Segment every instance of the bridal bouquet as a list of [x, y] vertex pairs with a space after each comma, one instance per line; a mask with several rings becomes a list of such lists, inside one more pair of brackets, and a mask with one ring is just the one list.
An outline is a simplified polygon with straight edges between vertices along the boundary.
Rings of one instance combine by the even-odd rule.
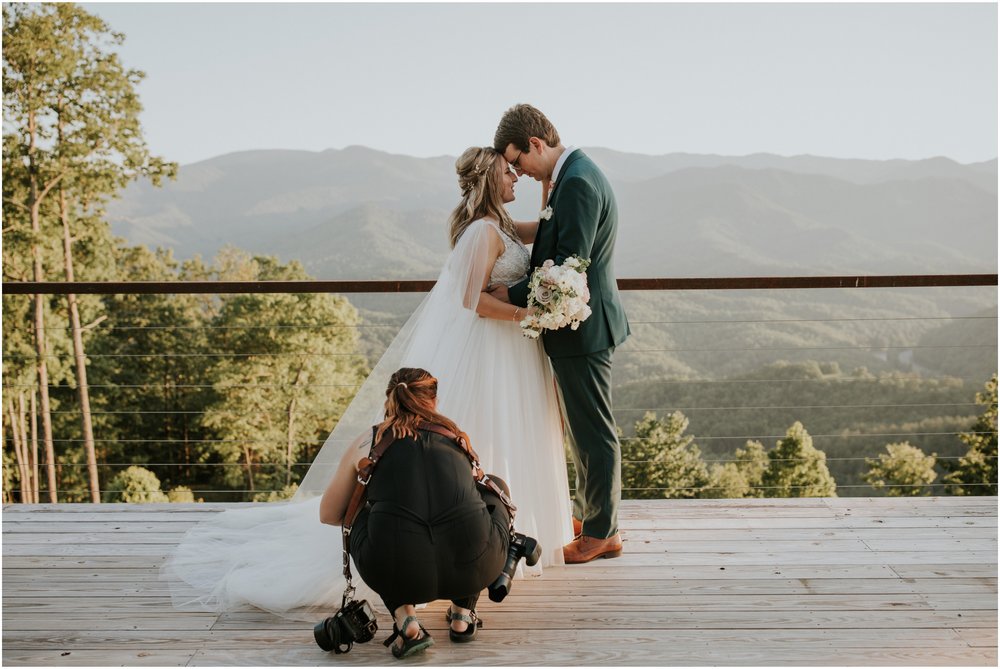
[[557, 267], [552, 259], [546, 261], [534, 271], [529, 282], [528, 307], [534, 307], [535, 313], [527, 317], [520, 323], [524, 335], [532, 339], [539, 337], [543, 330], [554, 330], [569, 326], [573, 330], [578, 329], [579, 325], [591, 315], [591, 310], [588, 304], [590, 295], [587, 283], [586, 270], [591, 262], [572, 255]]

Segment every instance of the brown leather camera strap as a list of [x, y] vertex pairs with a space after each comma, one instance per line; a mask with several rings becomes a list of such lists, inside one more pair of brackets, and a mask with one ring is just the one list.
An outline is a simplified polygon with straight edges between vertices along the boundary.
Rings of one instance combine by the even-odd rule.
[[479, 462], [479, 458], [468, 442], [466, 434], [458, 435], [441, 425], [423, 422], [419, 425], [419, 429], [436, 433], [456, 443], [463, 451], [469, 459], [473, 469], [473, 475], [477, 483], [486, 488], [496, 495], [508, 510], [512, 519], [516, 511], [516, 507], [505, 492], [491, 479], [484, 472]]

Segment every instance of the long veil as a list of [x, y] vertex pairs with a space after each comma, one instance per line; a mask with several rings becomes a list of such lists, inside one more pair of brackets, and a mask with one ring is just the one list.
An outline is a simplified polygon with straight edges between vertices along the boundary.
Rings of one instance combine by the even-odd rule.
[[[490, 223], [480, 220], [469, 226], [448, 257], [434, 288], [414, 311], [372, 371], [325, 442], [290, 502], [226, 510], [190, 529], [162, 569], [161, 577], [169, 582], [174, 604], [222, 612], [249, 604], [285, 617], [313, 619], [318, 607], [330, 612], [338, 606], [345, 583], [341, 574], [341, 529], [318, 522], [318, 503], [349, 444], [381, 420], [385, 388], [392, 373], [401, 366], [422, 367], [439, 378], [438, 408], [470, 434], [487, 470], [513, 479], [525, 490], [545, 483], [530, 480], [536, 471], [562, 471], [562, 485], [551, 484], [566, 508], [544, 508], [545, 514], [560, 514], [568, 526], [569, 511], [562, 440], [558, 425], [526, 426], [521, 415], [524, 411], [558, 417], [546, 360], [538, 343], [519, 337], [516, 324], [482, 319], [474, 311], [492, 263], [489, 253]], [[537, 438], [555, 444], [550, 453], [525, 458], [525, 470], [511, 471], [520, 465], [507, 453], [494, 453], [490, 439], [523, 440], [524, 429], [530, 429]], [[495, 418], [496, 403], [516, 394], [528, 408], [511, 407]], [[495, 365], [495, 359], [508, 359], [508, 365]], [[560, 526], [558, 536], [569, 533]], [[540, 533], [545, 528], [527, 528]]]

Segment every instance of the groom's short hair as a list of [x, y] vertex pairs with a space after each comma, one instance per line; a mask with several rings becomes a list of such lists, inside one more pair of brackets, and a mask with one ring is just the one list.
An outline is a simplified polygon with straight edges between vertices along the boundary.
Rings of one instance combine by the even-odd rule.
[[529, 151], [529, 137], [537, 137], [543, 140], [551, 147], [557, 147], [560, 143], [559, 135], [555, 128], [542, 112], [529, 104], [517, 104], [506, 111], [500, 120], [494, 139], [494, 149], [499, 153], [503, 154], [509, 144], [513, 144], [518, 150]]

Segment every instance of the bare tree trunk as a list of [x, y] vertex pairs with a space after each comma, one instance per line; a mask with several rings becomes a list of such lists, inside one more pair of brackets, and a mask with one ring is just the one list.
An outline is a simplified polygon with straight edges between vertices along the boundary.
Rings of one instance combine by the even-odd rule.
[[286, 486], [291, 483], [291, 477], [292, 459], [294, 443], [294, 423], [296, 403], [296, 399], [293, 398], [289, 404], [288, 410], [287, 429], [286, 458]]
[[34, 503], [40, 503], [40, 472], [38, 456], [39, 454], [38, 431], [36, 391], [32, 390], [30, 397], [29, 415], [30, 419], [31, 439], [31, 452], [32, 472], [34, 484]]
[[244, 445], [244, 452], [248, 481], [248, 488], [250, 492], [254, 492], [254, 479], [252, 467], [252, 455], [248, 445]]
[[19, 474], [20, 480], [20, 495], [22, 503], [28, 503], [29, 499], [28, 494], [28, 484], [26, 483], [28, 476], [28, 470], [26, 460], [25, 450], [22, 445], [20, 432], [18, 427], [19, 423], [15, 409], [13, 399], [9, 398], [7, 407], [9, 420], [11, 427], [12, 437]]
[[[92, 503], [100, 503], [101, 499], [91, 412], [86, 366], [86, 359], [82, 336], [82, 331], [76, 294], [67, 294], [68, 301], [78, 392], [81, 411], [83, 437], [87, 463], [89, 485]], [[70, 282], [74, 281], [72, 249], [72, 238], [70, 230], [68, 205], [64, 189], [60, 186], [60, 215], [63, 227], [63, 245], [66, 280]]]
[[[8, 419], [6, 417], [3, 410], [2, 403], [0, 403], [0, 442], [3, 446], [4, 450], [6, 449], [6, 432]], [[4, 476], [3, 497], [3, 503], [5, 504], [14, 502], [14, 498], [12, 492], [6, 485], [6, 476]]]
[[26, 482], [27, 496], [28, 503], [33, 503], [37, 495], [37, 482], [35, 464], [32, 460], [28, 435], [27, 420], [27, 412], [25, 404], [25, 395], [22, 390], [18, 395], [18, 413], [20, 436], [20, 440], [26, 463], [27, 478]]
[[304, 372], [304, 362], [297, 372], [296, 377], [292, 385], [292, 398], [289, 403], [287, 411], [287, 430], [286, 453], [286, 479], [285, 486], [290, 485], [291, 481], [291, 474], [293, 455], [295, 440], [295, 413], [297, 406], [297, 396], [295, 395]]
[[[57, 503], [55, 479], [55, 459], [49, 393], [49, 381], [47, 369], [47, 350], [44, 319], [44, 296], [36, 293], [34, 319], [35, 337], [40, 398], [41, 415], [46, 457], [50, 465], [49, 470], [50, 502]], [[32, 230], [38, 240], [41, 236], [40, 206], [43, 197], [47, 194], [56, 181], [51, 182], [39, 192], [38, 175], [34, 157], [36, 135], [37, 131], [34, 114], [30, 114], [29, 119], [30, 144], [29, 148], [30, 204], [29, 210]], [[40, 249], [37, 242], [32, 244], [33, 267], [33, 281], [38, 282], [44, 281]]]
[[[57, 502], [54, 465], [55, 461], [53, 432], [51, 418], [51, 408], [49, 394], [49, 380], [47, 368], [47, 347], [44, 320], [44, 297], [40, 295], [35, 295], [35, 314], [34, 319], [38, 382], [39, 388], [42, 429], [46, 459], [49, 464], [48, 473], [50, 490], [49, 495], [51, 503]], [[40, 260], [36, 258], [35, 281], [42, 281]]]

